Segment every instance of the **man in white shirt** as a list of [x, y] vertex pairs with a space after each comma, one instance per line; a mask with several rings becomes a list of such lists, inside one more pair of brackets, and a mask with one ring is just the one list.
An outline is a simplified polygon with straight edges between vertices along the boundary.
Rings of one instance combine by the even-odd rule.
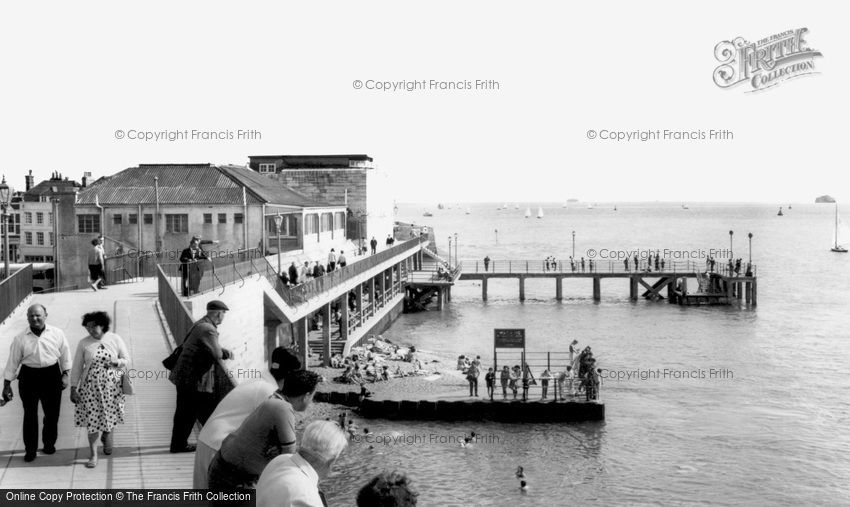
[[257, 507], [321, 507], [326, 505], [323, 495], [318, 488], [319, 481], [328, 475], [334, 462], [346, 447], [349, 442], [344, 432], [336, 423], [329, 421], [314, 421], [306, 427], [297, 453], [277, 456], [268, 464], [261, 475], [257, 485]]
[[14, 398], [10, 383], [17, 378], [19, 382], [19, 392], [24, 409], [23, 430], [23, 438], [25, 446], [25, 462], [32, 462], [36, 457], [38, 442], [38, 404], [41, 403], [44, 414], [44, 424], [42, 432], [43, 450], [44, 454], [54, 454], [58, 431], [58, 422], [61, 403], [61, 392], [68, 387], [71, 362], [69, 346], [63, 331], [55, 327], [46, 324], [47, 312], [42, 304], [34, 304], [28, 308], [27, 315], [29, 327], [13, 339], [4, 374], [4, 385], [2, 395], [5, 404]]
[[327, 272], [331, 272], [335, 270], [337, 260], [337, 256], [335, 252], [335, 249], [332, 248], [329, 253], [328, 255], [328, 259]]

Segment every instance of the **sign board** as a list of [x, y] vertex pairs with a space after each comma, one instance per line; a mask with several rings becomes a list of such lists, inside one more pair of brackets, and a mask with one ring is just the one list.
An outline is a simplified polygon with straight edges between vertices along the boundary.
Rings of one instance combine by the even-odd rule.
[[494, 348], [525, 348], [525, 329], [494, 329]]

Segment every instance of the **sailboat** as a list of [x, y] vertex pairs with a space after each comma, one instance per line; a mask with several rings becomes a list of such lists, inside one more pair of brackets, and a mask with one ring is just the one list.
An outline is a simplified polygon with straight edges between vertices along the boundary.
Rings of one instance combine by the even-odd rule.
[[593, 209], [593, 205], [592, 204], [588, 204], [587, 207], [587, 209]]
[[683, 207], [681, 208], [687, 210], [690, 208], [685, 204], [683, 203], [681, 207]]
[[835, 212], [835, 239], [834, 246], [831, 251], [839, 253], [847, 253], [848, 251], [847, 249], [838, 244], [838, 228], [839, 224], [837, 203], [836, 201]]
[[615, 204], [613, 210], [616, 211], [617, 211], [617, 207]]
[[778, 212], [777, 215], [780, 216], [784, 216], [783, 210], [782, 207], [780, 207]]
[[543, 214], [542, 206], [538, 208], [537, 217], [538, 219], [542, 219], [544, 215]]
[[470, 208], [466, 208], [465, 214], [467, 215], [471, 214], [471, 210]]
[[531, 207], [527, 208], [524, 216], [526, 217], [524, 218], [530, 218], [531, 214], [531, 212], [530, 208]]

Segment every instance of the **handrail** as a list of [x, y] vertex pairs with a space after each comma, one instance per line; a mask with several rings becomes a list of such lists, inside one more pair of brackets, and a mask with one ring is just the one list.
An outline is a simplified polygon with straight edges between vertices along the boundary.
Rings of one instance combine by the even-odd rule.
[[14, 311], [33, 291], [33, 270], [32, 263], [28, 265], [9, 276], [0, 282], [0, 322], [5, 321]]
[[757, 277], [757, 268], [756, 264], [750, 264], [748, 269], [747, 263], [742, 263], [736, 272], [735, 264], [731, 266], [727, 263], [715, 262], [713, 267], [706, 262], [688, 261], [676, 261], [664, 259], [663, 268], [660, 262], [657, 269], [655, 263], [650, 264], [644, 259], [640, 259], [636, 267], [630, 258], [625, 264], [623, 260], [595, 261], [591, 259], [564, 261], [559, 261], [503, 259], [489, 260], [485, 269], [485, 262], [478, 260], [463, 260], [458, 264], [466, 266], [464, 272], [478, 274], [551, 273], [556, 275], [560, 273], [585, 273], [589, 274], [600, 273], [658, 274], [663, 275], [699, 273], [712, 273], [732, 277]]

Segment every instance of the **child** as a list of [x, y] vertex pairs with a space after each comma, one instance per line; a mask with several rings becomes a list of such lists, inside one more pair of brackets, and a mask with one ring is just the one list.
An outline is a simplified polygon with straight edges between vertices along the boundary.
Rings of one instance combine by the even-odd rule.
[[547, 399], [549, 381], [552, 377], [552, 376], [548, 369], [545, 369], [540, 378], [541, 382], [542, 394], [542, 399]]
[[529, 384], [530, 380], [528, 375], [527, 372], [522, 375], [522, 400], [527, 402], [528, 398]]
[[500, 380], [503, 393], [503, 399], [507, 399], [507, 389], [508, 383], [510, 379], [510, 371], [508, 366], [504, 366], [501, 372], [500, 376]]
[[520, 369], [518, 365], [517, 365], [510, 371], [509, 386], [513, 393], [513, 399], [516, 399], [518, 391], [517, 382], [519, 379], [519, 375]]
[[493, 401], [494, 392], [495, 386], [495, 377], [494, 368], [490, 367], [487, 374], [485, 375], [485, 379], [487, 391], [487, 395], [488, 395], [491, 401]]

